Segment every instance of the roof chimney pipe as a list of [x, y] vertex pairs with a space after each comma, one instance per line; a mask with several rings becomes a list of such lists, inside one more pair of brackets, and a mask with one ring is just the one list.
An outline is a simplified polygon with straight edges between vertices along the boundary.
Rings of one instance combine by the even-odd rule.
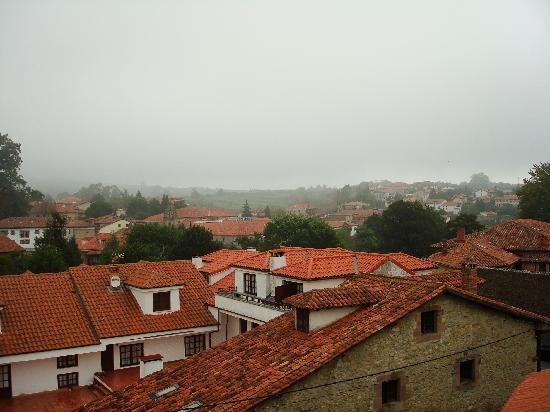
[[457, 242], [464, 243], [465, 241], [465, 227], [460, 227], [457, 229], [457, 233], [456, 238]]
[[476, 264], [472, 262], [468, 262], [463, 265], [461, 274], [462, 279], [462, 283], [461, 288], [469, 292], [477, 294], [477, 283], [478, 279], [477, 275]]
[[353, 258], [354, 274], [357, 275], [359, 274], [359, 270], [358, 259], [357, 255], [354, 255]]

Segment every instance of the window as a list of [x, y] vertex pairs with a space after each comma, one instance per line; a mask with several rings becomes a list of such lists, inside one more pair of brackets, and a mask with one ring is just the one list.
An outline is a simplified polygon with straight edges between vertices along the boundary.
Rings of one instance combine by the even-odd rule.
[[202, 335], [197, 335], [187, 336], [184, 338], [185, 348], [185, 356], [191, 356], [200, 352], [205, 349], [205, 336], [201, 334]]
[[540, 262], [538, 265], [538, 271], [540, 272], [544, 272], [548, 271], [546, 269], [546, 263], [544, 262]]
[[158, 292], [153, 294], [153, 310], [154, 312], [170, 310], [170, 291], [165, 291], [167, 292]]
[[244, 333], [247, 332], [247, 321], [244, 319], [239, 319], [240, 331], [240, 333]]
[[136, 343], [138, 344], [120, 345], [120, 365], [121, 367], [139, 364], [139, 359], [143, 354], [143, 343]]
[[34, 233], [37, 235], [40, 234], [40, 230], [39, 229], [35, 229]]
[[300, 283], [291, 281], [283, 280], [283, 285], [295, 285], [295, 288], [296, 294], [303, 293], [303, 283]]
[[10, 231], [11, 235], [15, 235], [15, 230], [12, 230]]
[[475, 381], [475, 360], [473, 359], [472, 359], [460, 362], [460, 383], [462, 384], [466, 383]]
[[57, 375], [58, 387], [59, 389], [69, 387], [78, 386], [78, 372], [71, 372], [73, 373], [61, 374]]
[[244, 276], [244, 291], [246, 294], [255, 295], [257, 294], [256, 283], [256, 276], [255, 274], [251, 274], [245, 273]]
[[421, 313], [421, 333], [424, 334], [433, 333], [437, 332], [437, 312], [434, 310], [430, 311], [426, 311]]
[[0, 365], [0, 389], [6, 389], [10, 388], [10, 365]]
[[382, 404], [387, 404], [393, 402], [399, 402], [399, 389], [400, 383], [399, 379], [393, 379], [383, 382], [382, 383]]
[[257, 327], [260, 325], [257, 323], [252, 322], [251, 325], [251, 327], [252, 329]]
[[78, 355], [69, 355], [65, 356], [57, 357], [57, 367], [58, 369], [71, 367], [78, 366]]
[[309, 332], [309, 310], [305, 309], [297, 308], [296, 311], [296, 329], [301, 331], [308, 332]]
[[24, 239], [22, 238], [28, 239], [30, 236], [30, 231], [28, 230], [20, 230], [19, 232], [20, 238], [21, 238]]

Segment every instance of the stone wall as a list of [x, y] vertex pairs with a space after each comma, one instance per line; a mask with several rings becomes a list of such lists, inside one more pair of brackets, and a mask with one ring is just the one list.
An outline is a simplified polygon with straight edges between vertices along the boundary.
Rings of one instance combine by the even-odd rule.
[[550, 274], [534, 273], [522, 271], [499, 269], [479, 268], [478, 275], [485, 279], [485, 283], [479, 286], [478, 291], [481, 295], [508, 303], [508, 304], [548, 316], [550, 316]]
[[[393, 325], [377, 333], [291, 387], [290, 391], [347, 379], [348, 381], [319, 388], [289, 393], [270, 399], [259, 406], [258, 410], [327, 411], [339, 410], [352, 411], [395, 410], [420, 411], [499, 410], [515, 387], [525, 375], [536, 370], [536, 344], [533, 323], [445, 294], [435, 299], [426, 306], [440, 308], [442, 330], [439, 338], [432, 340], [419, 339], [417, 332], [420, 312], [411, 313]], [[381, 409], [380, 394], [381, 381], [393, 377], [399, 377], [404, 384], [401, 401], [389, 408]], [[478, 378], [472, 386], [461, 388], [457, 385], [457, 366], [461, 360], [476, 359], [478, 367]], [[494, 344], [478, 347], [515, 334], [520, 334]], [[348, 380], [363, 375], [374, 375], [370, 377]], [[416, 365], [403, 368], [404, 365]]]

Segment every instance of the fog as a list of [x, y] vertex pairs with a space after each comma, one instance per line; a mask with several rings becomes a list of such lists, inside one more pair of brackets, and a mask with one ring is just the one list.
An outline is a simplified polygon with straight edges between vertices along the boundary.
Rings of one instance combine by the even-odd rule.
[[546, 0], [446, 0], [296, 1], [121, 0], [57, 1], [0, 0], [0, 130], [22, 144], [23, 176], [29, 180], [48, 180], [236, 188], [288, 188], [321, 184], [338, 185], [376, 179], [465, 181], [473, 172], [484, 171], [494, 180], [515, 183], [527, 174], [533, 163], [550, 160], [550, 3]]

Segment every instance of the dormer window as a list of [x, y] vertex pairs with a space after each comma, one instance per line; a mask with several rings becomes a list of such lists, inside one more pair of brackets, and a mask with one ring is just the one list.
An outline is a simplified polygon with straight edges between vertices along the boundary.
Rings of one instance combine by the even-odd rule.
[[305, 333], [309, 332], [309, 319], [310, 311], [306, 309], [298, 308], [296, 310], [296, 329], [300, 331], [307, 332]]
[[165, 291], [163, 292], [157, 292], [153, 294], [153, 311], [155, 312], [168, 311], [171, 309], [170, 300], [170, 291]]

